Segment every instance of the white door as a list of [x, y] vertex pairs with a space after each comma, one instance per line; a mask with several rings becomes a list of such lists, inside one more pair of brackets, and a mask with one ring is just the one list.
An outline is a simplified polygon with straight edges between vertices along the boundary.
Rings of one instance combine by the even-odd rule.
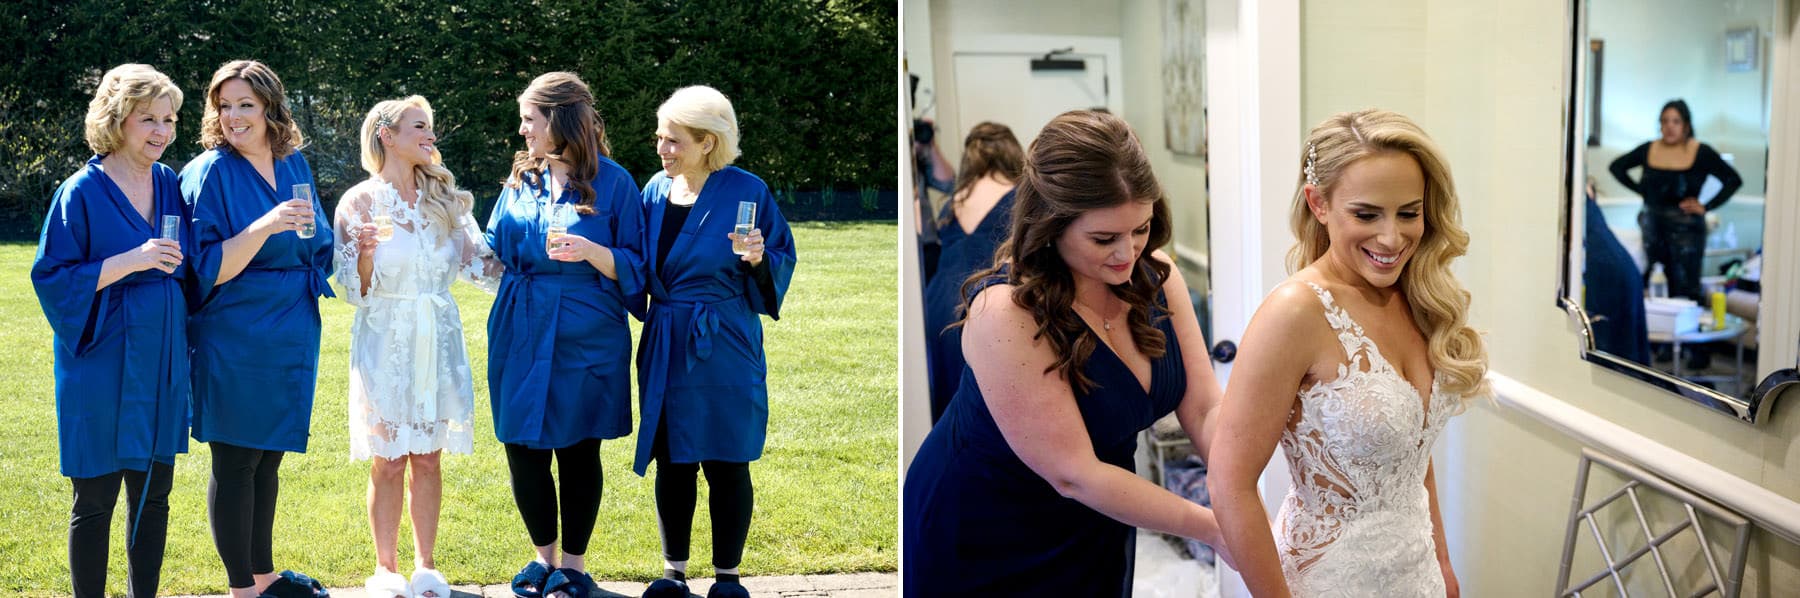
[[[1056, 115], [1075, 109], [1106, 108], [1118, 112], [1120, 83], [1115, 73], [1120, 69], [1117, 38], [1075, 38], [1059, 39], [1036, 36], [992, 36], [984, 43], [959, 44], [952, 60], [958, 133], [949, 133], [939, 145], [959, 145], [963, 134], [980, 122], [991, 121], [1009, 126], [1023, 146], [1028, 148], [1038, 131]], [[1042, 58], [1053, 49], [1074, 48], [1071, 52], [1053, 55], [1056, 61], [1080, 62], [1080, 68], [1057, 69], [1033, 67], [1033, 60]]]

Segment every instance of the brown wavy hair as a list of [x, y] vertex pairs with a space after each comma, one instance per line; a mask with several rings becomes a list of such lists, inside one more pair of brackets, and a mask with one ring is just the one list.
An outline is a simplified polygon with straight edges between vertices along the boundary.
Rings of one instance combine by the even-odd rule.
[[1075, 219], [1090, 211], [1118, 206], [1132, 201], [1153, 203], [1148, 242], [1135, 262], [1129, 282], [1110, 288], [1128, 307], [1127, 323], [1137, 349], [1153, 359], [1164, 355], [1167, 340], [1152, 322], [1166, 316], [1166, 306], [1157, 302], [1158, 294], [1171, 269], [1151, 253], [1171, 241], [1171, 219], [1166, 199], [1152, 171], [1140, 141], [1128, 124], [1112, 114], [1085, 109], [1063, 113], [1048, 123], [1034, 140], [1018, 181], [1009, 237], [996, 251], [994, 265], [971, 276], [962, 286], [966, 299], [961, 311], [966, 314], [972, 298], [968, 294], [984, 279], [1004, 273], [1005, 282], [1013, 286], [1012, 302], [1031, 313], [1038, 327], [1033, 339], [1044, 339], [1058, 359], [1044, 372], [1057, 371], [1077, 389], [1090, 392], [1095, 384], [1080, 371], [1100, 341], [1074, 310], [1075, 280], [1055, 244]]
[[1343, 172], [1354, 162], [1380, 153], [1395, 152], [1413, 157], [1425, 178], [1424, 231], [1416, 251], [1402, 271], [1398, 284], [1409, 304], [1413, 321], [1426, 338], [1431, 367], [1447, 376], [1444, 390], [1469, 399], [1489, 393], [1485, 377], [1488, 358], [1481, 335], [1466, 323], [1471, 297], [1449, 268], [1453, 259], [1466, 253], [1470, 237], [1461, 224], [1459, 201], [1448, 165], [1436, 144], [1412, 121], [1403, 115], [1385, 110], [1369, 109], [1340, 113], [1317, 125], [1309, 134], [1300, 161], [1302, 167], [1290, 214], [1290, 226], [1298, 242], [1289, 251], [1287, 265], [1292, 274], [1322, 257], [1331, 247], [1327, 228], [1312, 213], [1305, 200], [1306, 165], [1311, 162], [1320, 192], [1328, 203]]
[[[1001, 124], [985, 121], [974, 126], [965, 139], [960, 165], [952, 195], [952, 205], [960, 203], [966, 199], [970, 188], [980, 179], [991, 174], [1015, 183], [1019, 180], [1024, 167], [1024, 155], [1020, 144], [1010, 128]], [[947, 215], [940, 219], [940, 226], [948, 226], [951, 218]]]
[[580, 195], [576, 211], [583, 215], [592, 215], [595, 198], [592, 182], [598, 171], [598, 157], [610, 157], [610, 146], [607, 140], [604, 121], [594, 107], [594, 98], [587, 84], [575, 73], [561, 71], [546, 73], [535, 78], [517, 100], [521, 103], [537, 107], [540, 118], [546, 118], [553, 150], [547, 158], [532, 157], [528, 149], [516, 153], [506, 185], [516, 189], [522, 181], [536, 186], [542, 184], [541, 173], [552, 159], [562, 161], [570, 165], [569, 183]]
[[219, 94], [223, 84], [233, 79], [239, 79], [247, 82], [258, 101], [263, 102], [267, 124], [266, 134], [272, 155], [277, 159], [284, 158], [306, 145], [305, 138], [298, 127], [286, 98], [284, 86], [273, 70], [262, 63], [252, 60], [234, 60], [223, 65], [215, 72], [207, 89], [199, 142], [204, 148], [211, 149], [228, 144], [220, 120], [219, 109], [220, 99]]

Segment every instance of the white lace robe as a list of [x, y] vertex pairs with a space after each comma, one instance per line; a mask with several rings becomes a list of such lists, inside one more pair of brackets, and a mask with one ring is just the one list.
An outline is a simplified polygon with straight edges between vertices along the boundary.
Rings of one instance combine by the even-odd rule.
[[1347, 312], [1335, 304], [1329, 291], [1312, 285], [1349, 360], [1339, 366], [1336, 377], [1300, 391], [1295, 409], [1302, 415], [1279, 439], [1289, 466], [1292, 484], [1277, 515], [1276, 545], [1292, 595], [1300, 598], [1381, 596], [1426, 598], [1445, 596], [1445, 584], [1437, 559], [1424, 477], [1430, 462], [1432, 444], [1450, 417], [1461, 411], [1461, 397], [1441, 391], [1435, 371], [1428, 402], [1409, 381], [1401, 377]]
[[[471, 215], [463, 213], [452, 231], [423, 217], [416, 208], [407, 204], [390, 184], [373, 178], [350, 188], [339, 203], [334, 219], [336, 280], [343, 289], [338, 295], [356, 307], [351, 336], [348, 415], [351, 458], [361, 460], [376, 456], [389, 459], [441, 450], [466, 454], [472, 452], [472, 381], [459, 312], [448, 288], [460, 276], [493, 294], [502, 272]], [[357, 266], [358, 250], [354, 235], [361, 224], [372, 221], [370, 212], [384, 198], [392, 204], [394, 236], [375, 247], [372, 272], [366, 294]]]

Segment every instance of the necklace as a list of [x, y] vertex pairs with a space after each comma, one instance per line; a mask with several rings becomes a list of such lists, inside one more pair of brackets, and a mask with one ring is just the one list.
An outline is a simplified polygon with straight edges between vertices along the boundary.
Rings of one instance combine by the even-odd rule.
[[1107, 316], [1102, 315], [1097, 311], [1090, 307], [1083, 305], [1078, 302], [1074, 302], [1079, 306], [1084, 307], [1090, 312], [1101, 319], [1102, 327], [1104, 331], [1110, 332], [1113, 329], [1112, 320], [1118, 318], [1123, 310], [1122, 301], [1119, 308], [1114, 310], [1113, 315]]

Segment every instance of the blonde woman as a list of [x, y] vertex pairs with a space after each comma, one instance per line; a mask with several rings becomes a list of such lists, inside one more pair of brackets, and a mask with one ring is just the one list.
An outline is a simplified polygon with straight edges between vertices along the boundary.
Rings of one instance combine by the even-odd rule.
[[[1289, 255], [1290, 278], [1274, 290], [1252, 319], [1227, 389], [1211, 470], [1215, 508], [1226, 541], [1249, 589], [1257, 596], [1371, 595], [1421, 597], [1459, 594], [1444, 538], [1430, 457], [1433, 441], [1467, 398], [1485, 394], [1486, 351], [1478, 334], [1465, 323], [1470, 298], [1448, 269], [1452, 259], [1463, 254], [1468, 243], [1449, 170], [1436, 145], [1411, 120], [1393, 112], [1367, 110], [1336, 115], [1315, 127], [1308, 137], [1291, 219], [1298, 242]], [[1281, 507], [1273, 534], [1254, 485], [1279, 441], [1295, 481]]]
[[[111, 524], [121, 484], [128, 494], [127, 548], [130, 597], [155, 597], [165, 545], [174, 456], [187, 451], [188, 363], [186, 324], [188, 306], [183, 290], [192, 273], [184, 264], [190, 211], [181, 200], [175, 171], [157, 161], [176, 135], [177, 113], [184, 95], [167, 76], [142, 64], [125, 64], [105, 73], [87, 109], [85, 137], [94, 155], [58, 187], [47, 214], [30, 277], [53, 334], [57, 440], [61, 472], [73, 485], [73, 505], [69, 522], [69, 569], [73, 597], [105, 597]], [[175, 238], [164, 237], [170, 219], [175, 222]]]
[[[443, 575], [436, 570], [434, 551], [442, 492], [441, 453], [471, 453], [473, 389], [459, 313], [448, 287], [461, 275], [491, 292], [500, 270], [471, 214], [472, 195], [459, 187], [436, 150], [432, 106], [420, 95], [378, 103], [361, 126], [361, 164], [371, 177], [345, 191], [334, 218], [337, 281], [343, 289], [342, 298], [356, 307], [351, 336], [349, 395], [350, 455], [356, 459], [372, 459], [367, 505], [376, 550], [377, 570], [366, 582], [368, 596], [383, 598], [447, 598], [451, 593]], [[411, 583], [397, 573], [398, 531], [409, 468], [415, 563]]]

